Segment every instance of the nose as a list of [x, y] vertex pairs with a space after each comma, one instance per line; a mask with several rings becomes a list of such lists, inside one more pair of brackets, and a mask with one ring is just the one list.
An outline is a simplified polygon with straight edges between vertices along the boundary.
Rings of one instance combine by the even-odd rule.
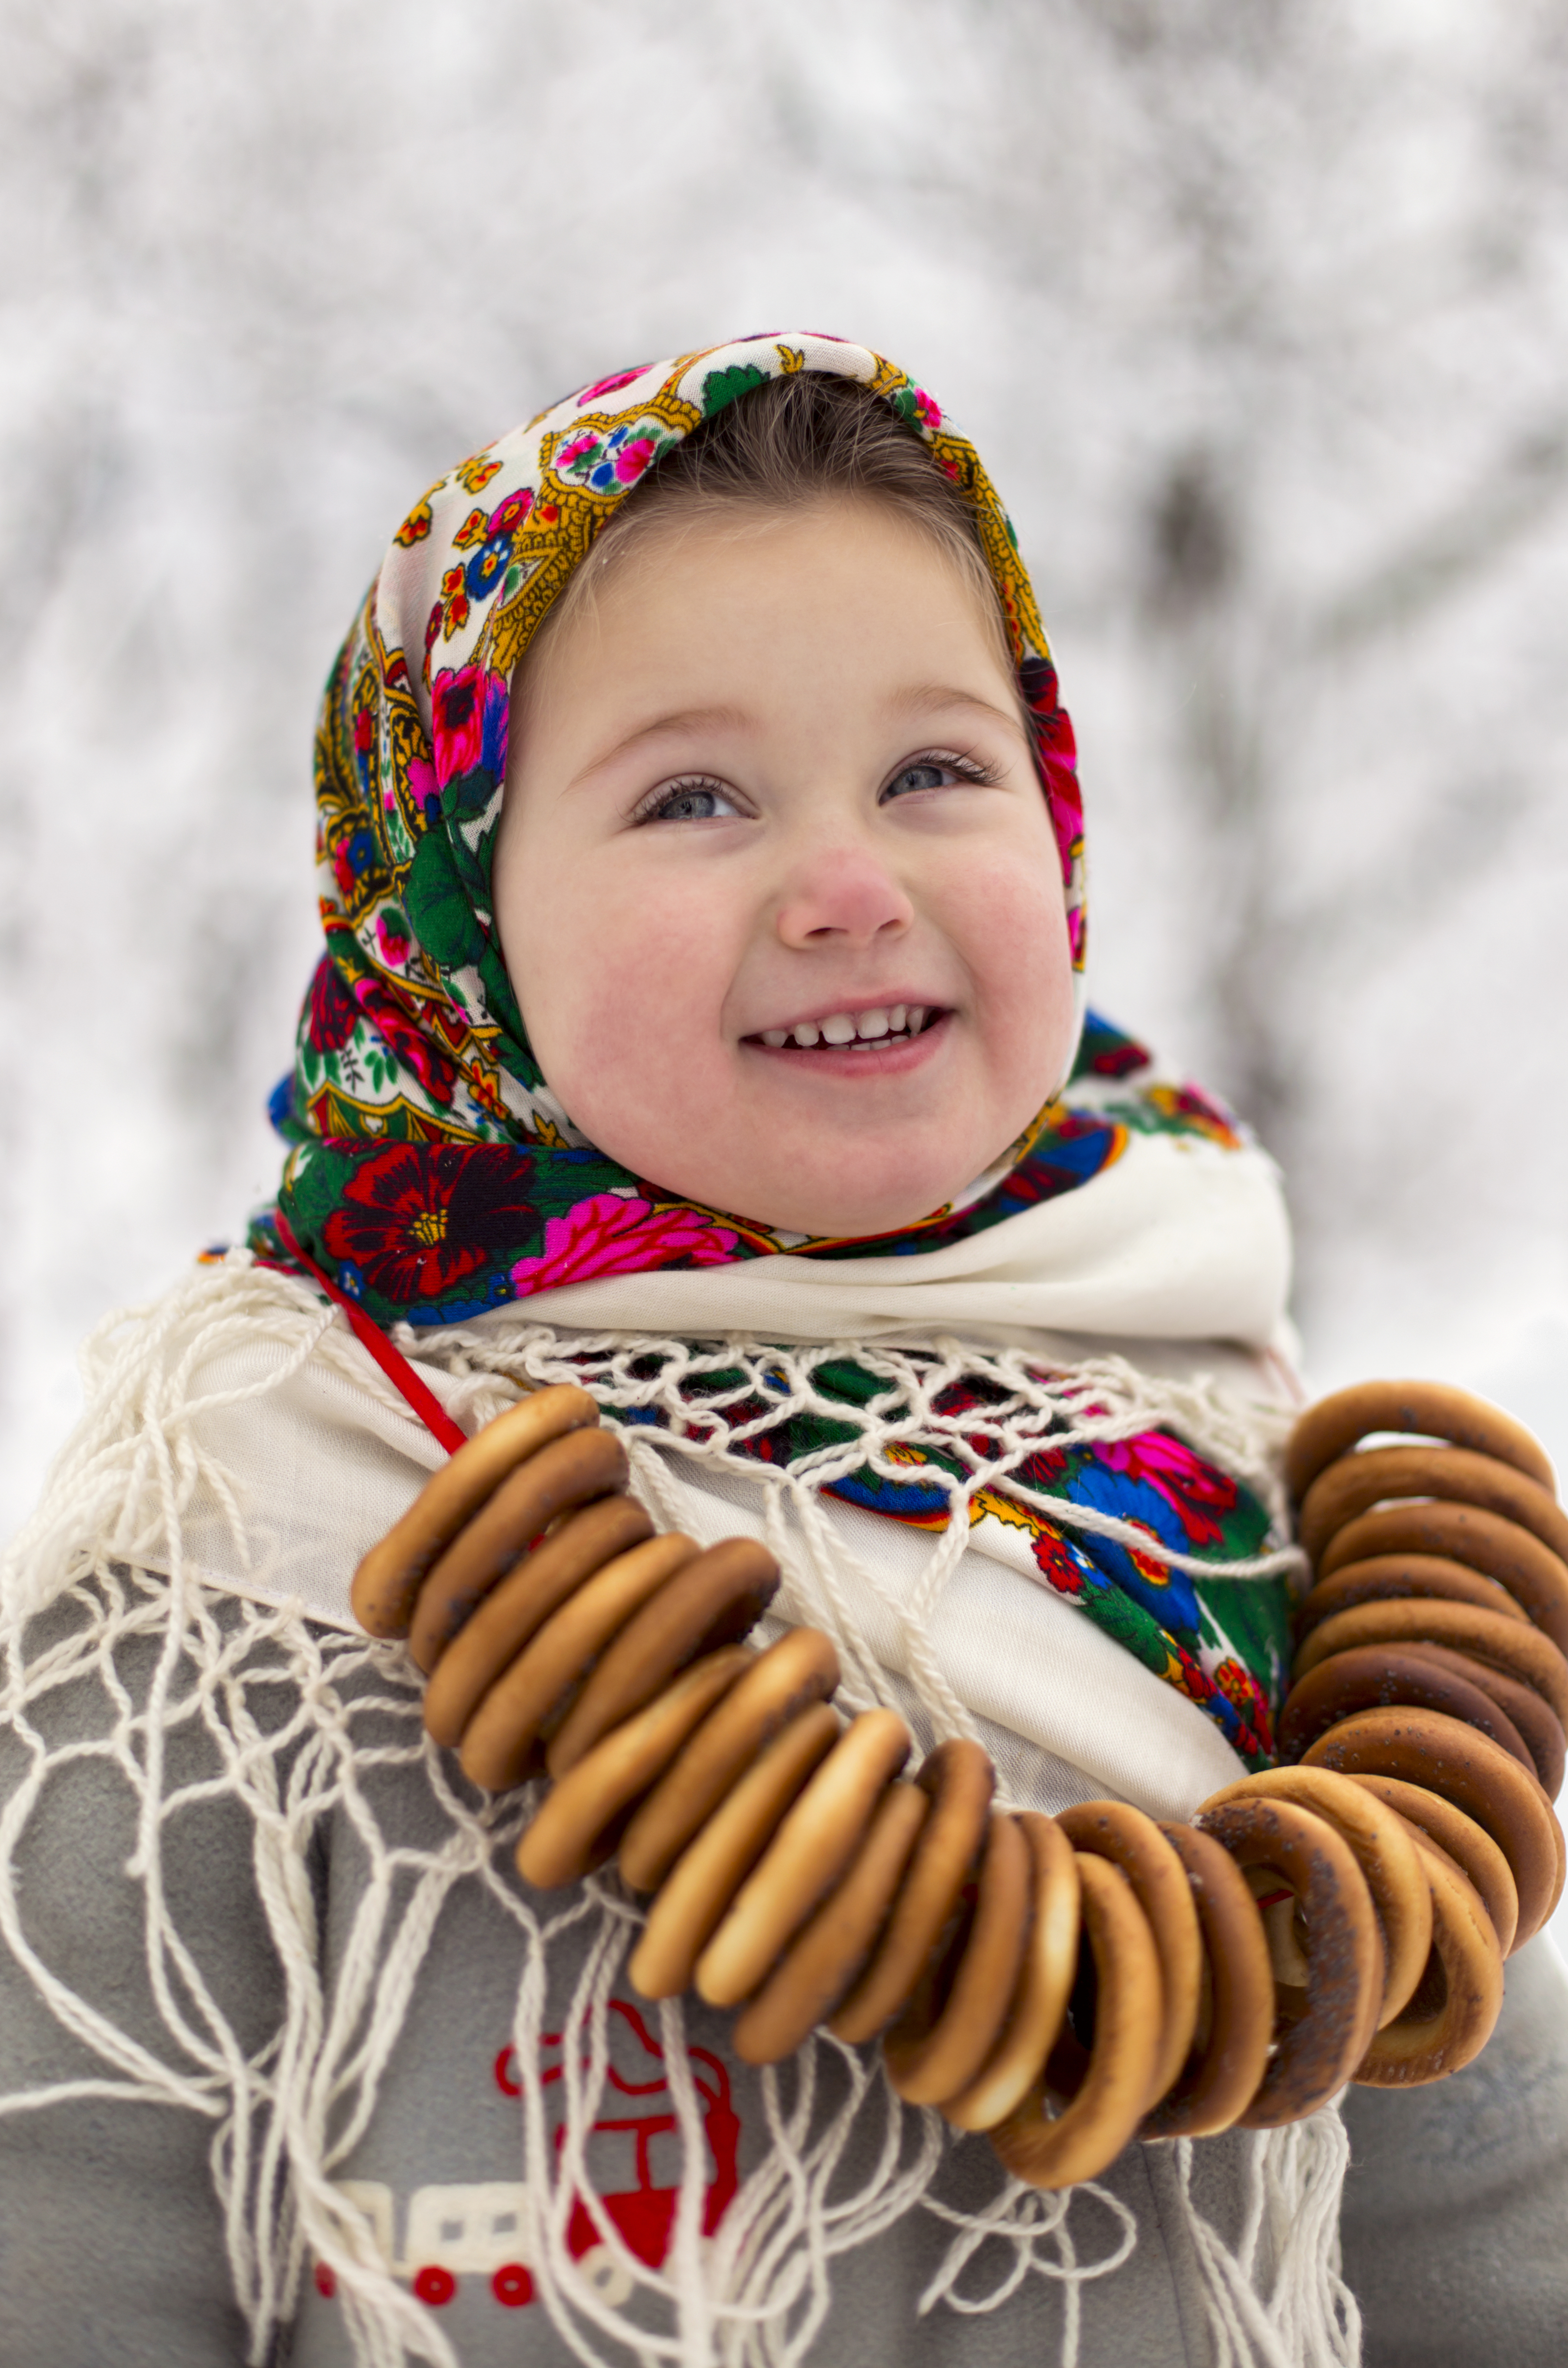
[[778, 910], [777, 928], [781, 942], [794, 951], [836, 943], [846, 951], [866, 948], [885, 935], [892, 939], [903, 935], [915, 919], [915, 909], [907, 892], [877, 854], [867, 847], [842, 844], [819, 849], [797, 866], [786, 887]]

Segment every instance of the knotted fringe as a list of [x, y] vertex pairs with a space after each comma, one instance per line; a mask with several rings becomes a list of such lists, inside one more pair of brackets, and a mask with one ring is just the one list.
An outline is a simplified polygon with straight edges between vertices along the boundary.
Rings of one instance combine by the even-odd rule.
[[[193, 1435], [201, 1410], [264, 1395], [317, 1354], [378, 1390], [331, 1315], [288, 1279], [240, 1267], [210, 1271], [153, 1308], [99, 1329], [84, 1356], [88, 1410], [2, 1573], [6, 1658], [0, 1711], [30, 1763], [0, 1817], [0, 1931], [40, 1999], [103, 2069], [0, 2100], [6, 2116], [91, 2100], [163, 2103], [211, 2123], [210, 2169], [253, 2363], [294, 2315], [309, 2261], [330, 2271], [359, 2368], [459, 2367], [450, 2341], [402, 2281], [391, 2200], [347, 2175], [374, 2114], [443, 1906], [459, 1883], [475, 1882], [517, 1931], [519, 1969], [513, 2029], [520, 2131], [518, 2255], [566, 2349], [588, 2368], [790, 2368], [808, 2358], [827, 2317], [835, 2262], [914, 2211], [931, 2222], [931, 2266], [918, 2308], [987, 2313], [1037, 2274], [1063, 2288], [1061, 2368], [1077, 2368], [1084, 2288], [1122, 2266], [1138, 2239], [1131, 2213], [1098, 2184], [1046, 2197], [1002, 2179], [983, 2210], [959, 2210], [940, 2191], [955, 2146], [937, 2115], [901, 2105], [875, 2061], [823, 2036], [759, 2080], [770, 2146], [707, 2235], [708, 2109], [680, 2001], [661, 2005], [657, 2030], [682, 2161], [667, 2254], [652, 2268], [628, 2248], [589, 2172], [588, 2140], [608, 2093], [612, 1995], [642, 1912], [611, 1878], [593, 1880], [553, 1914], [540, 1913], [503, 1869], [532, 1804], [527, 1793], [488, 1800], [456, 1785], [420, 1726], [421, 1685], [401, 1648], [313, 1631], [296, 1604], [274, 1610], [198, 1584], [182, 1555], [182, 1518], [199, 1489], [224, 1510], [244, 1568], [245, 1513], [236, 1485]], [[1358, 2355], [1354, 2306], [1338, 2279], [1334, 2233], [1346, 2146], [1335, 2115], [1253, 2142], [1250, 2204], [1239, 2245], [1228, 2246], [1193, 2203], [1187, 2147], [1179, 2185], [1221, 2368], [1348, 2368]], [[126, 1785], [135, 1804], [139, 1844], [124, 1876], [138, 1888], [151, 2028], [134, 2036], [30, 1945], [21, 1910], [18, 1861], [51, 1777], [85, 1759]], [[200, 1971], [204, 1935], [178, 1930], [165, 1881], [164, 1839], [187, 1802], [232, 1797], [253, 1823], [255, 1879], [280, 1969], [282, 2012], [272, 2040], [247, 2055]], [[353, 1918], [330, 1992], [324, 1988], [307, 1854], [329, 1816], [346, 1823], [365, 1861]], [[260, 1383], [204, 1398], [195, 1382], [202, 1364], [258, 1337], [277, 1344], [279, 1362]], [[444, 1819], [435, 1844], [400, 1835], [398, 1811], [415, 1795]], [[1087, 2247], [1083, 2206], [1118, 2229], [1110, 2248]], [[493, 1410], [494, 1378], [473, 1370], [471, 1417]], [[580, 2205], [597, 2240], [586, 2253], [568, 2240]], [[560, 2075], [548, 2092], [540, 2055], [558, 2033]], [[117, 1664], [131, 1650], [150, 1663], [131, 1686]], [[193, 1772], [176, 1782], [169, 1759], [176, 1736]]]

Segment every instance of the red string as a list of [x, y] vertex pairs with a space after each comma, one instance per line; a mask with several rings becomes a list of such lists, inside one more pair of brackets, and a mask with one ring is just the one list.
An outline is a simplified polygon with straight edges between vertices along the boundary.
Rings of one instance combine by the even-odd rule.
[[275, 1227], [289, 1256], [305, 1269], [346, 1315], [356, 1335], [406, 1402], [449, 1454], [467, 1444], [467, 1438], [411, 1365], [377, 1325], [301, 1247], [280, 1209], [274, 1215]]

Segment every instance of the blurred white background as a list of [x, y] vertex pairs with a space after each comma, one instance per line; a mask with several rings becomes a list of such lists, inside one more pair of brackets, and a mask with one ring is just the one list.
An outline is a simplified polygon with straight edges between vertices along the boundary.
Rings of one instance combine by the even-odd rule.
[[1563, 1043], [1568, 960], [1568, 4], [1541, 0], [687, 0], [678, 11], [636, 0], [0, 0], [0, 616], [1, 995], [0, 1520], [19, 1518], [74, 1406], [74, 1343], [108, 1305], [158, 1290], [205, 1239], [233, 1235], [276, 1171], [263, 1112], [313, 954], [309, 750], [316, 691], [392, 528], [429, 479], [569, 386], [618, 365], [763, 326], [825, 327], [911, 366], [975, 437], [1019, 523], [1082, 740], [1091, 831], [1095, 999], [1236, 1101], [1285, 1163], [1301, 1237], [1299, 1306], [1314, 1381], [1424, 1371], [1486, 1388], [1539, 1428], [1568, 1469], [1568, 1114]]

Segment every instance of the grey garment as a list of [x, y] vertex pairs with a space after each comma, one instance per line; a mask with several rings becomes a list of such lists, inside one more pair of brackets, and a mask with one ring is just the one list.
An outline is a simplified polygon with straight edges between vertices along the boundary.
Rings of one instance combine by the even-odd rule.
[[[162, 2003], [149, 1970], [147, 1885], [135, 1871], [137, 1782], [150, 1738], [136, 1724], [167, 1634], [153, 1604], [142, 1633], [119, 1637], [97, 1675], [43, 1696], [31, 1713], [51, 1748], [119, 1736], [119, 1748], [55, 1763], [15, 1851], [17, 1912], [25, 1943], [113, 2029], [193, 2083], [184, 2105], [85, 2097], [0, 2119], [0, 2362], [57, 2368], [233, 2368], [248, 2355], [212, 2168], [218, 2113], [201, 2111], [203, 2067], [224, 2024], [254, 2057], [282, 2025], [286, 1978], [259, 1902], [251, 1814], [231, 1799], [188, 1800], [165, 1827], [161, 1859], [169, 1921], [192, 1952], [186, 1970], [166, 1952]], [[496, 1888], [467, 1873], [448, 1891], [368, 2128], [333, 2176], [385, 2197], [389, 2243], [410, 2280], [427, 2268], [432, 2313], [466, 2368], [562, 2367], [574, 2354], [510, 2268], [442, 2268], [443, 2220], [454, 2191], [520, 2178], [519, 2115], [508, 2046], [524, 1943], [505, 1900], [523, 1896], [505, 1847], [494, 1852]], [[1061, 2355], [1064, 2305], [1061, 2285], [1030, 2271], [994, 2309], [917, 2308], [954, 2225], [919, 2205], [833, 2264], [831, 2304], [808, 2356], [822, 2368], [1040, 2368]], [[1080, 2368], [1208, 2368], [1214, 2356], [1172, 2148], [1131, 2147], [1100, 2183], [1137, 2224], [1131, 2258], [1082, 2292]], [[640, 2005], [621, 1972], [612, 2016], [628, 2078], [627, 2127], [601, 2129], [589, 2165], [597, 2189], [655, 2216], [670, 2179], [661, 2153], [659, 2069], [634, 2024]], [[70, 2029], [9, 1950], [0, 1950], [0, 2097], [54, 2083], [135, 2078]], [[316, 1960], [329, 2012], [369, 1872], [363, 1835], [342, 1802], [324, 1812], [305, 1847], [317, 1918]], [[742, 2179], [769, 2144], [759, 2079], [727, 2049], [727, 2018], [695, 2007], [687, 2030], [726, 2107], [711, 2128], [715, 2177], [730, 2137]], [[1530, 2220], [1535, 2169], [1562, 2164], [1568, 2027], [1540, 2031], [1553, 2063], [1551, 2111], [1528, 2123], [1503, 2208], [1487, 2221], [1494, 2261]], [[425, 1760], [366, 1761], [364, 1794], [387, 1841], [427, 1851], [451, 1831]], [[338, 2368], [351, 2359], [339, 2301], [308, 2276], [269, 2356], [276, 2368]], [[246, 1713], [285, 1742], [271, 1754], [281, 1782], [313, 1743], [282, 1653], [266, 1683], [267, 1645], [247, 1647]], [[1397, 2204], [1410, 2173], [1398, 2139], [1400, 2112], [1435, 2112], [1461, 2180], [1467, 2152], [1463, 2083], [1433, 2098], [1374, 2100], [1392, 2133], [1386, 2164], [1363, 2174], [1369, 2205]], [[1229, 2242], [1244, 2214], [1249, 2141], [1225, 2136], [1196, 2149], [1200, 2206]], [[984, 2139], [948, 2141], [931, 2200], [951, 2213], [984, 2209], [1002, 2183]], [[398, 1734], [394, 1713], [366, 1705], [388, 1682], [323, 1638], [361, 1754]], [[173, 1784], [195, 1784], [221, 1769], [209, 1727], [194, 1715], [159, 1732]], [[1080, 2190], [1068, 2222], [1083, 2260], [1105, 2259], [1121, 2235], [1114, 2210]], [[1514, 2345], [1513, 2283], [1499, 2275], [1484, 2358], [1530, 2361], [1539, 2307]], [[972, 2304], [994, 2293], [1018, 2257], [993, 2237], [968, 2262], [954, 2292]], [[1427, 2260], [1425, 2231], [1391, 2223], [1392, 2250], [1377, 2264], [1395, 2299]], [[856, 2184], [873, 2161], [887, 2100], [877, 2086], [878, 2112], [857, 2122], [829, 2201]], [[22, 1736], [0, 1730], [0, 1804], [15, 1804], [29, 1762]], [[575, 1978], [581, 1948], [566, 1931], [549, 1952], [552, 2015]], [[29, 1658], [84, 1615], [61, 1605], [28, 1633]], [[1496, 2057], [1496, 2094], [1512, 2098], [1514, 2002]], [[240, 1614], [219, 1598], [207, 1616], [226, 1630]], [[1481, 2362], [1480, 2346], [1426, 2357]]]
[[1547, 1937], [1538, 1937], [1507, 1964], [1503, 2018], [1482, 2056], [1462, 2074], [1410, 2094], [1354, 2089], [1344, 2106], [1353, 2150], [1341, 2219], [1345, 2270], [1364, 2315], [1366, 2368], [1562, 2368], [1568, 2356], [1568, 1972]]

